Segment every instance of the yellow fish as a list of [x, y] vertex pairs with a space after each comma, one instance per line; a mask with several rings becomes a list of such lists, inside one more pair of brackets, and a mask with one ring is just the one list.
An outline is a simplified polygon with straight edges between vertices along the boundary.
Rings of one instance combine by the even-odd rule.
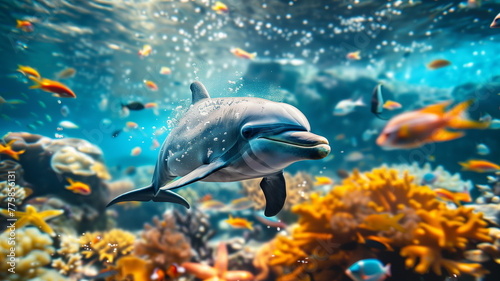
[[385, 213], [383, 214], [372, 214], [366, 217], [362, 224], [359, 225], [359, 227], [370, 230], [377, 231], [387, 231], [393, 228], [401, 232], [406, 232], [406, 229], [397, 223], [404, 216], [404, 212], [391, 217], [390, 214]]
[[82, 182], [76, 181], [68, 177], [67, 180], [67, 181], [71, 184], [66, 186], [65, 185], [66, 189], [73, 191], [75, 193], [85, 195], [90, 195], [91, 193], [91, 191], [90, 186]]
[[239, 217], [233, 218], [231, 214], [229, 214], [229, 219], [225, 220], [225, 222], [226, 222], [232, 226], [234, 228], [247, 228], [253, 231], [252, 222], [249, 222], [247, 219], [243, 218], [237, 218]]
[[40, 74], [34, 68], [27, 66], [18, 65], [18, 67], [17, 71], [21, 72], [23, 75], [28, 76], [33, 76], [39, 79], [41, 78]]
[[331, 178], [323, 176], [315, 176], [316, 181], [314, 182], [314, 186], [329, 185], [333, 184], [333, 180]]

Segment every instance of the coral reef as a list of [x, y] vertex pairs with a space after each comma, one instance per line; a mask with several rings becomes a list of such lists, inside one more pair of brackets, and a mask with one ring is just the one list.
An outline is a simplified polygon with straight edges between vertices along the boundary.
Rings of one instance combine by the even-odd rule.
[[15, 273], [12, 273], [7, 270], [12, 267], [8, 264], [10, 251], [12, 246], [9, 242], [10, 233], [6, 232], [0, 235], [0, 278], [3, 280], [25, 280], [36, 277], [39, 277], [47, 270], [42, 267], [49, 265], [55, 250], [52, 246], [53, 242], [49, 235], [40, 232], [37, 228], [29, 227], [30, 228], [16, 229], [15, 232], [15, 255], [16, 259], [15, 266]]
[[455, 192], [463, 192], [464, 187], [472, 188], [473, 186], [471, 181], [463, 181], [461, 178], [460, 173], [451, 174], [447, 171], [440, 165], [433, 170], [430, 163], [426, 163], [420, 168], [417, 162], [413, 162], [411, 165], [405, 164], [391, 165], [389, 169], [394, 169], [398, 171], [398, 176], [402, 177], [406, 171], [414, 177], [415, 184], [422, 185], [423, 179], [426, 174], [433, 174], [436, 176], [436, 180], [432, 184], [428, 184], [432, 189], [436, 189], [440, 188], [448, 190]]
[[[17, 184], [13, 186], [9, 186], [7, 181], [1, 181], [0, 184], [0, 208], [4, 208], [4, 209], [8, 208], [8, 198], [14, 198], [14, 201], [9, 203], [11, 203], [18, 208], [23, 204], [23, 202], [30, 194], [32, 194], [32, 190], [31, 189], [22, 187], [18, 185]], [[9, 189], [11, 192], [14, 187], [14, 191], [10, 193], [13, 193], [14, 196], [10, 195], [9, 196]]]
[[195, 208], [185, 211], [185, 214], [181, 214], [178, 210], [174, 210], [173, 214], [175, 219], [175, 223], [178, 227], [178, 231], [184, 234], [188, 239], [193, 253], [192, 260], [197, 261], [205, 260], [213, 255], [210, 247], [208, 247], [208, 240], [214, 236], [215, 232], [212, 228], [209, 220], [209, 216], [197, 209]]
[[2, 160], [4, 161], [0, 161], [0, 181], [8, 181], [8, 178], [9, 172], [14, 172], [16, 185], [17, 184], [24, 186], [25, 184], [23, 176], [24, 176], [24, 171], [21, 165], [17, 162], [10, 160]]
[[112, 265], [108, 266], [107, 270], [112, 270], [117, 271], [117, 274], [111, 276], [106, 279], [108, 281], [127, 281], [131, 280], [138, 281], [144, 281], [151, 280], [151, 276], [153, 273], [154, 268], [152, 262], [148, 260], [148, 261], [145, 260], [133, 255], [129, 255], [119, 258], [116, 263], [116, 266]]
[[144, 230], [141, 234], [141, 239], [137, 240], [134, 245], [134, 254], [138, 256], [147, 256], [148, 260], [151, 260], [155, 266], [162, 268], [167, 268], [174, 263], [180, 264], [183, 262], [189, 261], [191, 257], [191, 248], [187, 238], [185, 237], [183, 233], [178, 231], [176, 225], [176, 221], [173, 214], [170, 212], [163, 215], [164, 220], [160, 221], [158, 217], [154, 217], [153, 221], [154, 225], [145, 224]]
[[[73, 138], [53, 139], [39, 135], [22, 132], [20, 133], [10, 133], [5, 137], [5, 141], [17, 140], [13, 143], [13, 150], [25, 150], [19, 162], [24, 170], [24, 180], [30, 184], [29, 187], [33, 186], [34, 196], [36, 197], [48, 195], [55, 195], [74, 205], [89, 205], [103, 213], [108, 198], [107, 193], [107, 189], [103, 181], [110, 178], [105, 166], [102, 151], [96, 146], [85, 140]], [[67, 176], [91, 186], [92, 193], [88, 196], [77, 196], [71, 191], [65, 189], [66, 181]], [[95, 219], [106, 220], [104, 216]], [[20, 186], [25, 186], [20, 182]]]
[[[310, 273], [315, 280], [340, 280], [346, 267], [357, 260], [374, 257], [376, 253], [361, 243], [369, 239], [375, 239], [390, 246], [387, 250], [393, 249], [405, 258], [406, 266], [423, 275], [431, 270], [435, 275], [442, 275], [442, 266], [451, 274], [468, 274], [481, 277], [485, 272], [480, 263], [459, 263], [465, 250], [473, 247], [475, 242], [491, 242], [486, 223], [483, 219], [481, 213], [475, 214], [471, 208], [461, 206], [455, 209], [448, 209], [445, 203], [437, 199], [436, 194], [429, 187], [416, 184], [413, 176], [406, 171], [400, 179], [397, 170], [383, 168], [362, 174], [356, 170], [338, 186], [334, 187], [329, 193], [322, 197], [312, 193], [310, 202], [305, 202], [293, 208], [293, 212], [300, 216], [298, 224], [292, 231], [291, 238], [280, 234], [274, 241], [274, 255], [269, 264], [274, 267], [280, 266], [286, 268], [285, 275], [280, 276], [278, 280], [308, 280]], [[402, 213], [404, 217], [398, 223], [407, 231], [401, 232], [392, 227], [387, 229], [367, 229], [360, 226], [368, 216], [375, 214], [389, 214], [388, 218]], [[353, 242], [359, 243], [353, 251], [340, 247]]]
[[178, 191], [178, 194], [183, 197], [189, 202], [193, 202], [191, 203], [197, 202], [200, 198], [200, 197], [197, 192], [193, 188], [189, 187], [185, 187], [187, 188], [183, 188]]
[[119, 229], [114, 229], [103, 233], [99, 232], [86, 233], [80, 237], [80, 245], [82, 249], [81, 254], [87, 259], [96, 256], [98, 257], [99, 261], [103, 261], [113, 263], [116, 258], [120, 256], [124, 256], [130, 253], [134, 248], [135, 235], [129, 232]]
[[[287, 197], [283, 208], [279, 215], [284, 221], [293, 221], [295, 218], [287, 218], [292, 207], [293, 206], [305, 201], [309, 199], [309, 193], [312, 191], [314, 182], [312, 178], [309, 174], [302, 172], [298, 172], [293, 176], [285, 171], [284, 175], [286, 183], [286, 187]], [[254, 202], [254, 209], [259, 210], [264, 209], [266, 204], [265, 198], [260, 186], [261, 178], [257, 179], [253, 179], [240, 182], [243, 194], [249, 198]]]
[[60, 238], [60, 248], [56, 252], [60, 257], [52, 261], [52, 267], [62, 274], [68, 276], [78, 273], [82, 271], [82, 256], [79, 252], [80, 248], [80, 239], [72, 235], [64, 234]]

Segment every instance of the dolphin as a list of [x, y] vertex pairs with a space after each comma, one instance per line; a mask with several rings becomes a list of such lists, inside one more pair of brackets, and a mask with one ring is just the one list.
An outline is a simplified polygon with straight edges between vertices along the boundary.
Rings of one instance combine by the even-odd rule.
[[330, 147], [326, 138], [312, 133], [307, 119], [298, 109], [290, 105], [253, 97], [211, 98], [202, 83], [196, 81], [191, 84], [192, 104], [162, 144], [158, 157], [151, 185], [125, 193], [113, 199], [107, 206], [126, 201], [140, 201], [173, 202], [189, 208], [189, 203], [182, 197], [170, 190], [182, 187], [197, 181], [216, 182], [230, 182], [263, 177], [260, 186], [266, 198], [265, 216], [274, 216], [282, 209], [286, 198], [286, 187], [282, 169], [300, 160], [321, 159], [329, 155]]

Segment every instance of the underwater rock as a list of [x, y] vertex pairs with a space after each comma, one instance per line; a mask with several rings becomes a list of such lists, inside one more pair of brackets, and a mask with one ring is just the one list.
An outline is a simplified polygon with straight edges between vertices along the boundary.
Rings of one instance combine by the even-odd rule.
[[[105, 207], [108, 201], [108, 191], [103, 180], [110, 177], [105, 168], [101, 149], [85, 140], [72, 138], [60, 139], [54, 139], [24, 132], [19, 133], [10, 133], [5, 137], [5, 141], [16, 140], [13, 145], [14, 150], [26, 150], [21, 156], [19, 161], [24, 171], [24, 180], [32, 186], [33, 190], [33, 196], [38, 197], [50, 195], [54, 195], [73, 205], [88, 205], [97, 210], [97, 212], [104, 213]], [[68, 178], [85, 183], [90, 187], [91, 191], [90, 195], [83, 195], [75, 193], [66, 188], [69, 184], [67, 180]], [[97, 220], [106, 220], [105, 216], [96, 217]]]
[[215, 230], [213, 230], [209, 221], [209, 215], [195, 208], [187, 210], [183, 214], [175, 208], [173, 213], [178, 230], [188, 238], [193, 254], [190, 261], [198, 261], [196, 262], [212, 258], [212, 248], [208, 247], [208, 242], [215, 234]]

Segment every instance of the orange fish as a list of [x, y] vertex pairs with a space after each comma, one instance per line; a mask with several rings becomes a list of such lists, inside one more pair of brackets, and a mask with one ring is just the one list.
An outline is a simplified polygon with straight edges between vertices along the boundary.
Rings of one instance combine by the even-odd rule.
[[219, 1], [216, 1], [215, 5], [211, 7], [217, 14], [227, 14], [228, 12], [228, 7], [223, 3]]
[[139, 57], [145, 57], [149, 56], [152, 51], [152, 49], [151, 45], [145, 44], [147, 45], [144, 45], [142, 49], [138, 52]]
[[70, 184], [70, 185], [65, 186], [65, 188], [74, 192], [75, 193], [85, 195], [90, 195], [91, 193], [91, 191], [90, 186], [82, 182], [76, 181], [68, 177], [67, 180]]
[[401, 232], [406, 232], [405, 228], [398, 224], [398, 221], [404, 216], [404, 212], [391, 217], [391, 215], [386, 213], [381, 214], [372, 214], [366, 217], [362, 224], [359, 225], [359, 227], [375, 231], [387, 231], [393, 228]]
[[384, 103], [383, 108], [389, 110], [393, 110], [401, 108], [403, 106], [399, 103], [394, 101], [388, 100]]
[[165, 277], [165, 272], [160, 268], [156, 267], [153, 271], [153, 272], [150, 277], [150, 280], [153, 281], [164, 281]]
[[73, 91], [63, 84], [59, 82], [51, 80], [45, 78], [41, 78], [42, 80], [37, 79], [36, 77], [30, 76], [28, 77], [35, 82], [35, 85], [30, 86], [30, 89], [34, 89], [39, 88], [43, 90], [43, 91], [50, 92], [54, 94], [54, 96], [62, 98], [76, 98], [76, 96]]
[[168, 75], [172, 73], [171, 69], [167, 67], [161, 67], [160, 72], [160, 74], [164, 75]]
[[149, 80], [144, 80], [145, 85], [150, 89], [154, 91], [157, 91], [158, 89], [157, 85], [153, 82]]
[[464, 116], [464, 111], [475, 101], [469, 100], [457, 105], [449, 111], [444, 111], [451, 102], [444, 102], [428, 106], [422, 109], [418, 110], [401, 113], [390, 120], [376, 141], [376, 143], [386, 149], [407, 149], [420, 147], [426, 143], [448, 141], [462, 137], [465, 133], [456, 131], [448, 131], [447, 128], [457, 129], [484, 129], [489, 127], [489, 122], [479, 122], [473, 121]]
[[130, 129], [136, 129], [138, 128], [138, 124], [132, 121], [128, 121], [127, 123], [126, 121], [126, 127]]
[[333, 180], [331, 178], [323, 176], [315, 176], [316, 181], [314, 182], [314, 186], [329, 185], [333, 184]]
[[225, 220], [225, 222], [226, 222], [232, 226], [234, 228], [247, 228], [253, 231], [252, 222], [249, 222], [247, 219], [243, 218], [237, 218], [239, 217], [233, 218], [231, 214], [229, 214], [229, 219]]
[[355, 51], [357, 52], [351, 52], [346, 55], [346, 58], [350, 60], [359, 60], [361, 59], [360, 55], [360, 51]]
[[171, 278], [169, 279], [174, 279], [180, 277], [184, 272], [185, 274], [185, 269], [181, 266], [174, 262], [172, 265], [170, 265], [166, 272], [166, 274]]
[[23, 154], [25, 151], [26, 150], [14, 151], [11, 147], [13, 143], [17, 141], [16, 139], [10, 141], [5, 145], [4, 146], [1, 142], [0, 145], [0, 154], [5, 154], [11, 157], [17, 161], [19, 161], [19, 155]]
[[211, 194], [207, 194], [205, 195], [201, 198], [197, 201], [199, 202], [204, 202], [208, 201], [212, 199], [212, 195]]
[[472, 159], [474, 160], [469, 160], [466, 162], [460, 162], [458, 163], [462, 166], [462, 170], [467, 171], [471, 171], [480, 173], [491, 172], [499, 171], [500, 170], [500, 166], [494, 163], [484, 160]]
[[443, 199], [453, 202], [458, 206], [461, 206], [461, 202], [469, 203], [473, 201], [472, 200], [469, 192], [466, 188], [463, 192], [452, 192], [448, 190], [442, 188], [438, 188], [433, 190], [436, 194], [438, 196]]
[[152, 144], [150, 148], [152, 150], [154, 150], [160, 146], [160, 145], [157, 139], [155, 137], [152, 142]]
[[131, 156], [137, 156], [141, 154], [142, 150], [140, 147], [137, 147], [133, 148], [131, 152]]
[[431, 70], [435, 70], [441, 68], [451, 65], [451, 62], [445, 59], [436, 59], [427, 65], [427, 68]]
[[230, 49], [231, 52], [232, 53], [238, 57], [242, 58], [249, 59], [253, 60], [256, 56], [257, 54], [256, 52], [252, 53], [249, 53], [240, 48], [234, 48]]
[[33, 32], [34, 29], [32, 23], [28, 21], [23, 21], [18, 19], [16, 20], [17, 24], [16, 28], [23, 30], [25, 32]]
[[148, 109], [153, 108], [154, 108], [158, 107], [157, 103], [151, 102], [150, 103], [146, 103], [144, 106], [144, 108]]
[[40, 75], [34, 68], [27, 66], [18, 65], [18, 67], [17, 71], [21, 72], [23, 75], [28, 76], [33, 76], [39, 79], [42, 77]]

